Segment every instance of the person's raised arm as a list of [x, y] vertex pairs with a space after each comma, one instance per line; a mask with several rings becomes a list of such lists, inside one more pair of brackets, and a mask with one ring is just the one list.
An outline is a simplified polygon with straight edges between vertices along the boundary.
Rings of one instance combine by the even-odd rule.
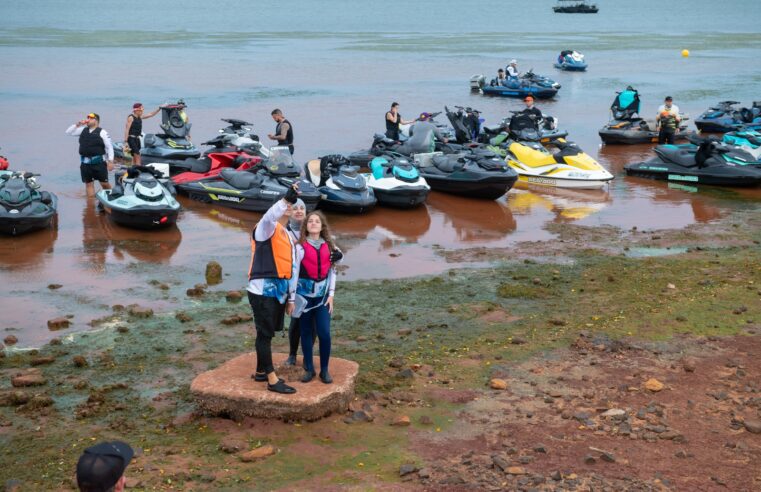
[[142, 116], [142, 119], [145, 119], [153, 117], [161, 111], [161, 107], [158, 107], [157, 109], [149, 113]]
[[270, 238], [274, 234], [277, 222], [284, 215], [288, 208], [288, 203], [294, 204], [298, 197], [298, 185], [294, 184], [288, 191], [283, 199], [279, 200], [270, 207], [257, 224], [254, 230], [254, 239], [257, 241], [265, 241]]
[[73, 124], [66, 129], [65, 133], [71, 136], [80, 136], [84, 128], [84, 124], [81, 121], [74, 124]]

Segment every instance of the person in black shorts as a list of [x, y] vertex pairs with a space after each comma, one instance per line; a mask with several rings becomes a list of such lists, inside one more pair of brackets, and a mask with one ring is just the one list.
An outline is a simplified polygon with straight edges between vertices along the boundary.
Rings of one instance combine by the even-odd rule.
[[100, 119], [97, 113], [89, 113], [84, 119], [70, 126], [65, 132], [69, 135], [79, 137], [80, 170], [82, 182], [85, 183], [87, 196], [91, 197], [95, 195], [93, 182], [98, 181], [103, 189], [110, 189], [112, 185], [108, 184], [108, 172], [113, 170], [113, 164], [114, 152], [111, 139], [106, 131], [100, 127]]
[[144, 108], [142, 103], [133, 103], [133, 111], [127, 118], [125, 130], [124, 146], [123, 151], [131, 153], [133, 165], [137, 166], [141, 165], [141, 155], [140, 157], [141, 144], [140, 137], [142, 133], [142, 120], [153, 117], [160, 112], [160, 107], [148, 114], [144, 114]]

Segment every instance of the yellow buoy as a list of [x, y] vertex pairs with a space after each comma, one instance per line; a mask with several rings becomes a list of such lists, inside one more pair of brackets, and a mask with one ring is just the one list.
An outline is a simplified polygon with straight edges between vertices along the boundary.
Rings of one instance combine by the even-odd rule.
[[684, 58], [689, 57], [689, 50], [685, 49], [683, 49], [681, 53]]

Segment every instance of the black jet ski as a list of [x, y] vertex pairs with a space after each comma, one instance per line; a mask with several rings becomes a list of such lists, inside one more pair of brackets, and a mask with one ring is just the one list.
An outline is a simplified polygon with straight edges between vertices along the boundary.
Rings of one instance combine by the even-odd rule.
[[371, 210], [375, 205], [377, 201], [373, 191], [368, 185], [365, 176], [358, 172], [358, 167], [354, 165], [346, 158], [340, 155], [330, 155], [308, 162], [305, 169], [307, 178], [315, 185], [321, 194], [320, 208], [334, 211], [350, 213], [362, 213]]
[[433, 190], [453, 194], [477, 198], [493, 200], [505, 194], [511, 188], [518, 178], [518, 174], [506, 164], [502, 158], [493, 152], [485, 149], [476, 148], [452, 154], [444, 154], [440, 152], [425, 154], [417, 154], [414, 159], [421, 175]]
[[[641, 103], [638, 91], [629, 86], [624, 91], [618, 92], [611, 106], [612, 119], [598, 132], [604, 144], [631, 144], [658, 143], [658, 133], [655, 129], [655, 121], [647, 121], [639, 115]], [[686, 140], [694, 133], [687, 130], [687, 124], [682, 124], [675, 135], [675, 140]], [[687, 118], [683, 117], [683, 123]]]
[[558, 120], [551, 116], [545, 115], [538, 121], [531, 115], [523, 111], [511, 111], [512, 116], [503, 119], [498, 126], [483, 126], [483, 132], [479, 137], [479, 141], [487, 145], [491, 150], [502, 149], [502, 152], [496, 152], [502, 154], [506, 148], [508, 139], [544, 143], [568, 136], [568, 132], [557, 128]]
[[[141, 135], [141, 157], [142, 163], [182, 161], [186, 159], [199, 157], [202, 153], [187, 138], [190, 133], [191, 124], [183, 117], [185, 106], [184, 101], [180, 100], [177, 103], [162, 105], [161, 110], [162, 121], [160, 127], [163, 133]], [[114, 152], [117, 157], [126, 157], [124, 151], [124, 142], [113, 142]]]
[[15, 172], [2, 170], [0, 174], [0, 233], [10, 235], [19, 235], [31, 231], [49, 227], [57, 215], [57, 198], [55, 194], [45, 191], [39, 191], [40, 186], [35, 179], [39, 174]]
[[754, 101], [750, 108], [744, 107], [736, 110], [735, 105], [740, 103], [736, 101], [721, 101], [716, 106], [712, 106], [698, 117], [695, 121], [696, 126], [701, 132], [714, 133], [721, 133], [734, 131], [742, 128], [751, 129], [757, 129], [761, 128], [761, 101]]
[[99, 204], [107, 215], [116, 223], [123, 226], [140, 229], [154, 229], [163, 228], [175, 224], [181, 207], [174, 197], [176, 193], [174, 187], [166, 174], [150, 166], [141, 166], [129, 167], [125, 174], [116, 177], [116, 185], [111, 190], [101, 190], [96, 194]]
[[321, 194], [310, 181], [303, 179], [303, 171], [293, 160], [289, 152], [273, 154], [270, 159], [256, 163], [251, 167], [241, 166], [237, 169], [230, 167], [222, 168], [220, 172], [213, 176], [176, 184], [179, 191], [200, 202], [217, 204], [236, 209], [259, 212], [265, 212], [278, 200], [284, 197], [289, 187], [298, 181], [300, 197], [304, 202], [308, 211], [315, 210], [321, 198]]
[[211, 145], [212, 147], [204, 152], [204, 156], [210, 153], [244, 151], [249, 154], [258, 156], [264, 159], [269, 159], [269, 150], [261, 143], [257, 134], [253, 133], [253, 124], [243, 120], [228, 118], [221, 119], [229, 125], [219, 130], [220, 135], [201, 145]]
[[656, 158], [643, 162], [628, 164], [624, 167], [627, 175], [686, 183], [725, 186], [756, 186], [761, 184], [761, 170], [749, 164], [756, 160], [749, 154], [741, 150], [724, 148], [714, 139], [705, 139], [697, 146], [660, 145], [655, 148]]

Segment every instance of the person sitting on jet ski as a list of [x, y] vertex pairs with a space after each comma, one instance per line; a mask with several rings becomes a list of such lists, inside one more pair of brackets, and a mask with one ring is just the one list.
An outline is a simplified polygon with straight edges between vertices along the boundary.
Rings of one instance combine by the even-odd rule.
[[519, 73], [517, 65], [517, 61], [516, 59], [512, 59], [509, 64], [506, 68], [507, 76], [510, 78], [517, 78], [519, 77]]
[[527, 107], [521, 112], [528, 115], [536, 122], [537, 126], [541, 120], [542, 120], [543, 116], [542, 112], [534, 106], [534, 98], [532, 95], [528, 95], [523, 99]]
[[435, 147], [435, 139], [448, 144], [448, 139], [443, 136], [436, 125], [430, 121], [431, 117], [430, 113], [425, 112], [420, 115], [417, 122], [412, 125], [409, 130], [410, 138], [405, 144], [412, 153], [420, 153], [431, 152]]
[[507, 80], [504, 69], [500, 68], [498, 71], [497, 77], [491, 81], [491, 86], [503, 86], [506, 84]]

